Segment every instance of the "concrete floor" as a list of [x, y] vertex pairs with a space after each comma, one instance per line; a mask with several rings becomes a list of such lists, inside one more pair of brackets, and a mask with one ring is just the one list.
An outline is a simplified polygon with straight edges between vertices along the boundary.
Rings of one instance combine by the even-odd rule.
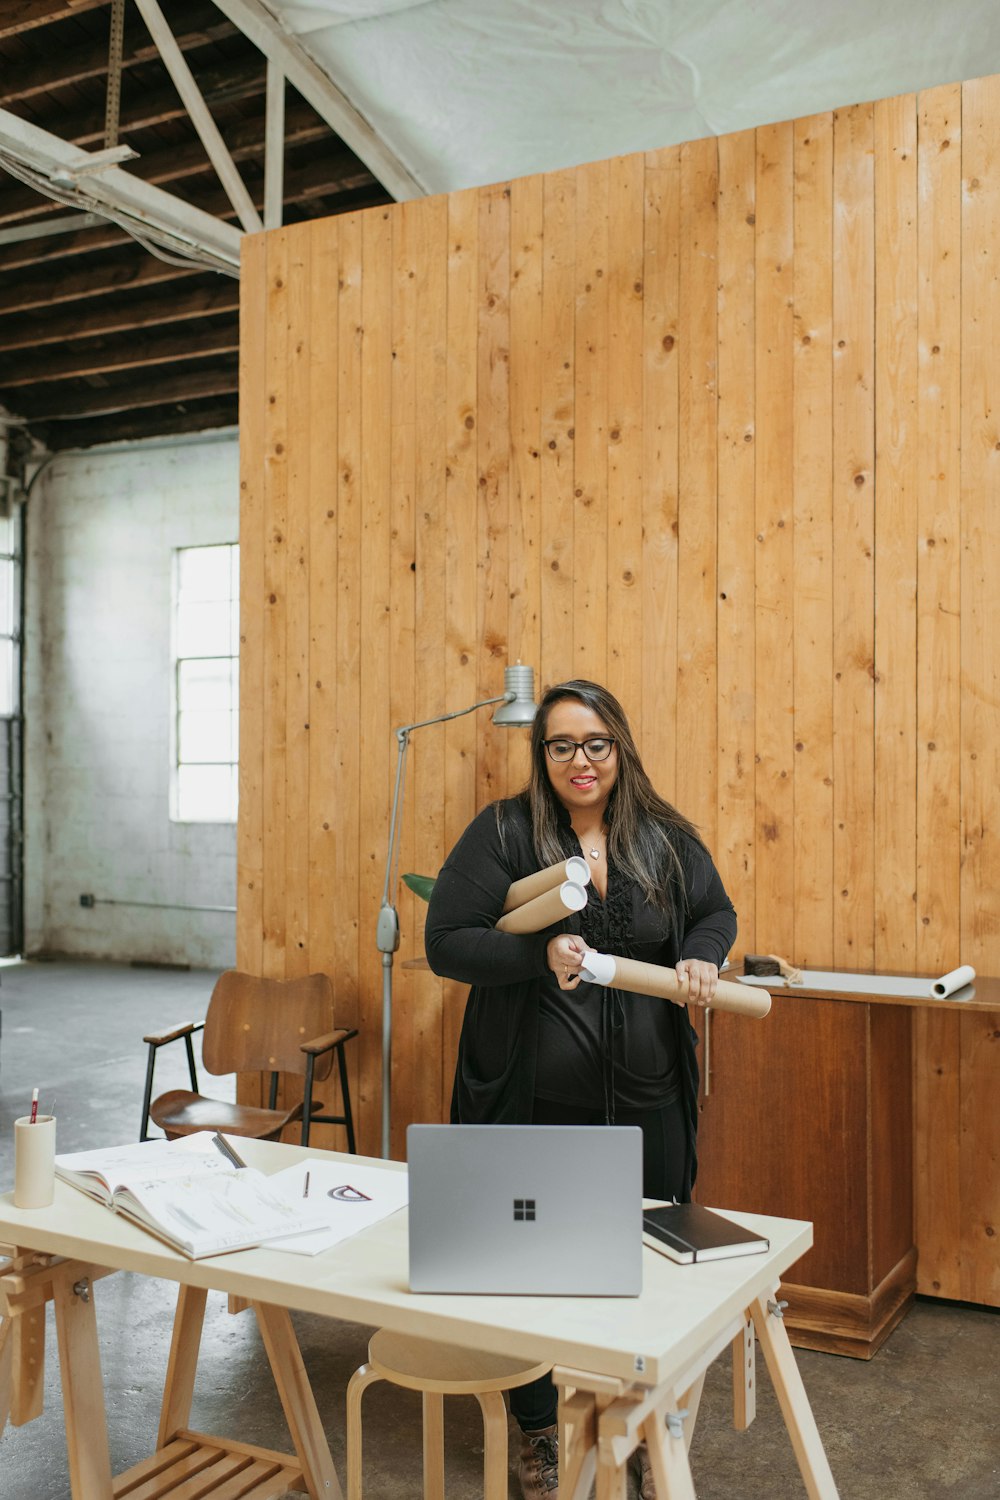
[[[1000, 1495], [1000, 1313], [920, 1299], [874, 1360], [868, 1363], [801, 1351], [797, 1357], [842, 1500], [997, 1500]], [[76, 1150], [137, 1139], [144, 1067], [143, 1033], [202, 1013], [214, 975], [63, 962], [27, 964], [0, 969], [0, 1191], [12, 1184], [12, 1120], [27, 1109], [33, 1084], [41, 1088], [41, 1108], [58, 1117], [58, 1150]], [[155, 1432], [175, 1293], [169, 1285], [121, 1274], [98, 1283], [96, 1292], [113, 1466], [117, 1472], [149, 1454]], [[732, 1431], [728, 1361], [720, 1361], [709, 1374], [691, 1457], [699, 1500], [798, 1500], [804, 1491], [764, 1364], [759, 1360], [758, 1418], [746, 1434]], [[197, 1429], [223, 1432], [266, 1447], [288, 1449], [289, 1442], [252, 1314], [230, 1317], [222, 1296], [210, 1296], [192, 1423]], [[0, 1500], [69, 1500], [55, 1336], [49, 1316], [45, 1414], [22, 1429], [7, 1428], [0, 1443]], [[373, 1500], [415, 1500], [420, 1494], [419, 1397], [378, 1385], [365, 1398], [365, 1494]], [[344, 1393], [349, 1377], [365, 1357], [369, 1328], [299, 1315], [295, 1323], [338, 1472], [345, 1478]], [[470, 1398], [455, 1398], [445, 1415], [449, 1500], [481, 1500], [482, 1437], [477, 1404]], [[184, 1085], [183, 1048], [157, 1081], [163, 1088]]]

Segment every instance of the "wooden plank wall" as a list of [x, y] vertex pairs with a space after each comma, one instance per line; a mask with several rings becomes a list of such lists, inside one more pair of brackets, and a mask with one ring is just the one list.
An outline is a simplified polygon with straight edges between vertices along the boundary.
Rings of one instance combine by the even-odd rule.
[[[498, 694], [507, 661], [532, 662], [543, 685], [578, 674], [605, 681], [626, 703], [655, 784], [705, 831], [742, 917], [738, 951], [784, 951], [800, 963], [939, 973], [961, 961], [1000, 973], [1000, 589], [1000, 280], [1000, 79], [994, 78], [504, 184], [283, 229], [246, 240], [243, 282], [243, 631], [238, 963], [271, 975], [328, 969], [336, 984], [337, 1022], [362, 1028], [351, 1066], [362, 1150], [379, 1148], [381, 968], [374, 944], [395, 762], [393, 728]], [[922, 1289], [981, 1301], [1000, 1297], [987, 1220], [1000, 1145], [1000, 1119], [981, 1079], [1000, 1027], [935, 1011], [916, 1016], [917, 1197]], [[413, 735], [400, 868], [432, 873], [477, 807], [522, 782], [527, 735], [495, 729], [483, 711]], [[401, 1154], [408, 1121], [445, 1118], [463, 993], [396, 964], [393, 1146]], [[420, 953], [423, 909], [401, 892], [402, 960]], [[984, 1253], [947, 1258], [960, 1222]]]

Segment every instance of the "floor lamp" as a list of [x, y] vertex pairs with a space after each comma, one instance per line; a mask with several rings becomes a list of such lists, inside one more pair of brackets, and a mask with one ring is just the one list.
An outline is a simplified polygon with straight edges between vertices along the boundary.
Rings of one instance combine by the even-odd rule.
[[393, 956], [399, 945], [399, 923], [395, 900], [398, 881], [398, 864], [402, 803], [409, 738], [413, 730], [453, 719], [490, 705], [502, 704], [493, 717], [493, 723], [505, 727], [522, 727], [531, 724], [537, 709], [534, 699], [534, 672], [532, 667], [518, 663], [504, 668], [504, 694], [472, 704], [468, 707], [397, 728], [395, 732], [398, 754], [381, 909], [378, 916], [376, 936], [377, 947], [382, 956], [383, 985], [382, 1104], [382, 1158], [390, 1157], [392, 998]]

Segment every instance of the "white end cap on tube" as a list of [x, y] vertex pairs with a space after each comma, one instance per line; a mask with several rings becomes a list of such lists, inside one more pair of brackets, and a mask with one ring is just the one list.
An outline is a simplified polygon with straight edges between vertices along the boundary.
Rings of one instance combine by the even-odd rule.
[[580, 856], [572, 856], [567, 859], [565, 866], [565, 872], [567, 880], [583, 887], [589, 883], [591, 878], [591, 870], [586, 861]]
[[583, 962], [580, 973], [583, 980], [605, 986], [610, 986], [614, 982], [616, 967], [614, 955], [600, 953], [593, 950], [587, 950], [584, 955]]
[[574, 881], [567, 880], [559, 888], [559, 893], [563, 904], [568, 911], [581, 911], [587, 904], [587, 896], [583, 887]]
[[964, 986], [972, 983], [975, 978], [975, 969], [969, 965], [963, 965], [950, 972], [934, 982], [932, 986], [932, 994], [938, 998], [944, 998], [951, 995]]

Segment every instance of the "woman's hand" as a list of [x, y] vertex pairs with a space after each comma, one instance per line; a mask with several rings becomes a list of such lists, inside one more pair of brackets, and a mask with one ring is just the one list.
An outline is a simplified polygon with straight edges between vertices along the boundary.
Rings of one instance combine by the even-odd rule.
[[694, 959], [681, 959], [674, 968], [679, 980], [687, 980], [686, 1002], [704, 1007], [710, 1005], [717, 988], [719, 971], [716, 965], [705, 961]]
[[571, 934], [561, 934], [549, 940], [547, 947], [547, 964], [556, 977], [560, 988], [564, 990], [572, 990], [577, 987], [580, 977], [580, 970], [586, 949], [581, 939]]

